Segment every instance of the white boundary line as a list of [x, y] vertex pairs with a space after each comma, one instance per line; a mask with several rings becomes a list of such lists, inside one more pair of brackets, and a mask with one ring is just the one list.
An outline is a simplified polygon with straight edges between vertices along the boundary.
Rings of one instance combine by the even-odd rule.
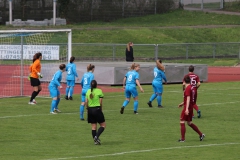
[[[10, 116], [6, 116], [0, 117], [0, 119], [15, 118], [25, 117], [40, 116], [55, 116], [51, 114], [31, 114], [29, 115], [22, 115]], [[234, 102], [217, 103], [215, 103], [203, 104], [197, 106], [203, 106], [220, 105], [231, 104], [240, 103], [240, 101], [236, 101]], [[60, 113], [60, 115], [71, 114], [79, 114], [79, 112], [74, 112], [70, 113]], [[111, 112], [120, 111], [117, 109], [113, 110], [104, 110], [104, 112]], [[140, 110], [147, 110], [150, 108], [137, 108]], [[172, 106], [172, 108], [177, 108], [177, 106]], [[128, 110], [132, 110], [130, 109], [125, 109]]]
[[203, 145], [187, 146], [179, 146], [175, 147], [161, 148], [152, 149], [144, 150], [138, 150], [122, 152], [107, 154], [94, 155], [90, 156], [74, 157], [57, 158], [51, 159], [44, 159], [47, 160], [62, 160], [77, 159], [82, 158], [80, 159], [87, 158], [93, 158], [102, 157], [113, 156], [117, 156], [127, 154], [138, 153], [149, 152], [163, 150], [172, 150], [176, 149], [191, 148], [209, 147], [216, 146], [220, 146], [235, 145], [239, 145], [240, 143], [223, 143], [221, 144], [207, 144]]

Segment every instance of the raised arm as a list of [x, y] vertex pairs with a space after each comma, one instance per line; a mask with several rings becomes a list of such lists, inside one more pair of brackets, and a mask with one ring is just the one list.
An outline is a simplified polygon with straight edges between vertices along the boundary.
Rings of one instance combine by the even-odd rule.
[[165, 68], [162, 63], [159, 62], [159, 60], [156, 60], [156, 64], [158, 69], [164, 71], [165, 71]]

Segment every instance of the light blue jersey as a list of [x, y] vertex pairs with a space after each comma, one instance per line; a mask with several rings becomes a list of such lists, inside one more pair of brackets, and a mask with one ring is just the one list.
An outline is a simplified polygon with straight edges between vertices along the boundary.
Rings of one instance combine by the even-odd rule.
[[94, 80], [94, 74], [91, 72], [88, 72], [84, 73], [84, 74], [82, 78], [81, 82], [80, 82], [83, 89], [90, 89], [91, 87], [91, 81]]
[[82, 89], [82, 100], [81, 98], [82, 102], [85, 102], [86, 92], [87, 94], [88, 89], [92, 88], [91, 87], [91, 81], [94, 80], [94, 74], [91, 72], [88, 72], [84, 73], [84, 74], [80, 83], [81, 83]]
[[56, 72], [53, 77], [48, 87], [50, 94], [51, 97], [53, 98], [59, 96], [60, 94], [58, 87], [58, 86], [62, 85], [60, 83], [62, 79], [62, 70], [61, 72], [60, 70]]
[[162, 84], [162, 82], [163, 78], [166, 83], [167, 80], [165, 74], [162, 70], [159, 70], [156, 66], [153, 71], [154, 73], [154, 78], [152, 82], [153, 83], [158, 82], [156, 83]]
[[54, 75], [49, 85], [51, 87], [57, 87], [61, 85], [60, 83], [62, 79], [62, 71], [58, 70]]
[[133, 70], [129, 71], [128, 71], [125, 76], [126, 78], [126, 87], [131, 86], [132, 87], [136, 87], [136, 80], [138, 79], [139, 81], [139, 73], [137, 71]]
[[154, 78], [152, 82], [153, 92], [154, 92], [150, 98], [149, 102], [147, 104], [150, 106], [148, 107], [152, 107], [152, 104], [151, 104], [154, 99], [157, 98], [158, 107], [161, 108], [162, 106], [162, 100], [163, 86], [162, 81], [165, 80], [163, 81], [167, 82], [167, 80], [164, 72], [156, 67], [154, 69], [153, 68]]
[[76, 71], [76, 65], [73, 63], [68, 63], [66, 67], [67, 77], [66, 75], [66, 80], [75, 80], [75, 77], [78, 77], [78, 75]]

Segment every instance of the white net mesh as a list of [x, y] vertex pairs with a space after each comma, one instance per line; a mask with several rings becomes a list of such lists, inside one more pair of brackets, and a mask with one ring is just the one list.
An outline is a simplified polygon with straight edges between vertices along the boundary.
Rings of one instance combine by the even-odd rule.
[[[0, 72], [1, 76], [0, 83], [0, 98], [6, 97], [25, 96], [30, 96], [33, 90], [28, 79], [29, 71], [29, 67], [32, 63], [33, 55], [38, 52], [42, 53], [41, 67], [41, 72], [44, 78], [40, 79], [42, 87], [43, 88], [39, 95], [40, 96], [49, 96], [48, 88], [47, 87], [53, 75], [59, 68], [59, 64], [65, 63], [66, 64], [68, 60], [68, 32], [61, 32], [63, 31], [55, 32], [30, 32], [18, 33], [0, 33]], [[64, 76], [62, 80], [65, 80]], [[23, 54], [21, 54], [23, 50]]]

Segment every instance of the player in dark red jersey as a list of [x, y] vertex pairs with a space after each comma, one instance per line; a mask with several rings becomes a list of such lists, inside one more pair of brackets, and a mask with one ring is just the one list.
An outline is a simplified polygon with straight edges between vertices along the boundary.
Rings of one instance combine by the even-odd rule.
[[[197, 90], [200, 86], [201, 84], [199, 78], [199, 76], [194, 73], [194, 66], [190, 65], [189, 68], [189, 72], [188, 74], [184, 76], [184, 78], [188, 76], [189, 76], [191, 80], [190, 83], [193, 89], [194, 96], [193, 97], [193, 108], [197, 111], [198, 117], [199, 119], [201, 116], [201, 112], [198, 107], [196, 103], [197, 99]], [[185, 83], [183, 78], [183, 91], [185, 88]]]
[[184, 142], [185, 140], [185, 132], [186, 134], [185, 122], [187, 122], [187, 123], [194, 131], [198, 133], [200, 137], [200, 141], [202, 141], [205, 136], [198, 128], [197, 126], [192, 123], [193, 107], [194, 102], [193, 101], [194, 93], [194, 89], [190, 84], [191, 79], [190, 76], [185, 76], [184, 81], [185, 87], [184, 94], [184, 98], [183, 105], [179, 105], [179, 107], [185, 106], [184, 107], [181, 113], [180, 117], [181, 135], [181, 139], [177, 140], [180, 142]]

